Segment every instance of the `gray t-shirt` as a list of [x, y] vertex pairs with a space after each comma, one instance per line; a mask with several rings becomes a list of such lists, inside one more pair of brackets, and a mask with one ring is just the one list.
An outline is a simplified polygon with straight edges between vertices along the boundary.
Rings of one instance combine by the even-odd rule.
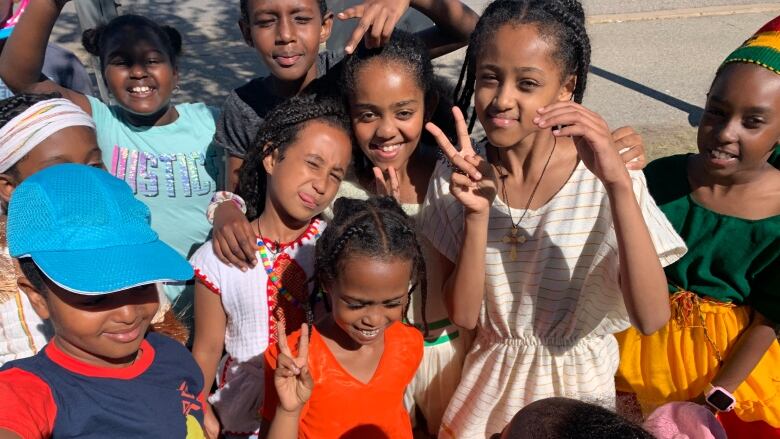
[[[260, 127], [269, 111], [286, 99], [276, 95], [267, 86], [267, 77], [260, 77], [252, 80], [246, 84], [232, 91], [223, 105], [221, 115], [217, 122], [216, 132], [214, 138], [215, 144], [224, 149], [232, 156], [244, 159], [257, 136]], [[319, 54], [317, 67], [318, 75], [318, 81], [324, 80], [331, 81], [336, 67], [344, 57], [343, 51], [326, 51]], [[314, 88], [315, 84], [311, 84], [308, 89]]]
[[[42, 72], [47, 78], [63, 87], [73, 90], [86, 95], [94, 95], [90, 78], [84, 66], [78, 58], [71, 52], [61, 47], [54, 44], [49, 44], [46, 50]], [[0, 99], [5, 99], [14, 95], [0, 79]]]

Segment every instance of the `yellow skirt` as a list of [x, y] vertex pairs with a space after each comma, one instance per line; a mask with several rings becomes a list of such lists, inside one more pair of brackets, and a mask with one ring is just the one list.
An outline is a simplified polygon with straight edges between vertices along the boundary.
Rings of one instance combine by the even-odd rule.
[[[684, 292], [672, 296], [672, 319], [661, 330], [650, 336], [644, 336], [633, 328], [616, 335], [620, 345], [621, 359], [616, 378], [617, 391], [636, 394], [645, 416], [661, 405], [673, 401], [685, 401], [698, 397], [720, 368], [719, 356], [726, 359], [739, 337], [750, 324], [751, 308], [694, 297], [694, 293]], [[749, 376], [734, 392], [736, 400], [735, 414], [742, 420], [748, 422], [761, 420], [776, 428], [780, 427], [780, 345], [775, 341]]]

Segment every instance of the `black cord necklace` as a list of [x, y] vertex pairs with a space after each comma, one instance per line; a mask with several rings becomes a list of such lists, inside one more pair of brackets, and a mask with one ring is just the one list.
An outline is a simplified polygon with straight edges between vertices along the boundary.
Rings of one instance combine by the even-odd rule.
[[259, 223], [259, 218], [256, 223], [256, 227], [257, 233], [260, 238], [262, 242], [264, 247], [274, 256], [274, 258], [278, 255], [281, 250], [281, 245], [278, 240], [272, 241], [273, 248], [269, 248], [266, 244], [266, 240], [263, 235], [260, 228]]
[[554, 137], [554, 144], [544, 166], [540, 176], [533, 189], [526, 204], [523, 212], [519, 219], [515, 222], [512, 215], [512, 210], [506, 187], [506, 180], [508, 177], [508, 172], [502, 162], [500, 154], [498, 154], [500, 168], [498, 169], [502, 190], [502, 195], [507, 207], [511, 223], [512, 223], [511, 229], [503, 239], [504, 243], [511, 245], [511, 251], [510, 256], [513, 262], [517, 260], [517, 255], [518, 247], [527, 241], [527, 237], [519, 235], [519, 226], [525, 217], [543, 178], [553, 155], [557, 144], [557, 138]]

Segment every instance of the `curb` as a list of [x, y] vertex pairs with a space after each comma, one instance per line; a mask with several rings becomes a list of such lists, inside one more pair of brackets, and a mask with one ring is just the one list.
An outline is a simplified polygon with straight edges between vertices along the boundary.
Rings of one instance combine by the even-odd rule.
[[605, 14], [588, 16], [586, 20], [588, 24], [598, 24], [658, 20], [690, 18], [744, 14], [775, 12], [780, 12], [780, 3], [755, 3], [757, 4], [702, 7], [643, 12], [616, 14]]

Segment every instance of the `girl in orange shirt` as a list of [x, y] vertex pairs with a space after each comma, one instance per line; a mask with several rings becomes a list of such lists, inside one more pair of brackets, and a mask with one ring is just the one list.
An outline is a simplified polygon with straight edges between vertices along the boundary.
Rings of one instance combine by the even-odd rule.
[[[420, 281], [423, 303], [425, 299], [425, 267], [412, 222], [391, 196], [366, 200], [342, 198], [336, 201], [333, 220], [316, 244], [318, 282], [327, 296], [332, 310], [312, 327], [310, 338], [307, 324], [287, 338], [279, 328], [279, 342], [266, 351], [266, 390], [263, 415], [268, 422], [264, 438], [314, 438], [369, 437], [412, 438], [412, 429], [408, 413], [403, 404], [404, 390], [414, 375], [422, 357], [424, 340], [418, 330], [402, 323], [415, 283]], [[294, 353], [289, 345], [298, 346]]]

